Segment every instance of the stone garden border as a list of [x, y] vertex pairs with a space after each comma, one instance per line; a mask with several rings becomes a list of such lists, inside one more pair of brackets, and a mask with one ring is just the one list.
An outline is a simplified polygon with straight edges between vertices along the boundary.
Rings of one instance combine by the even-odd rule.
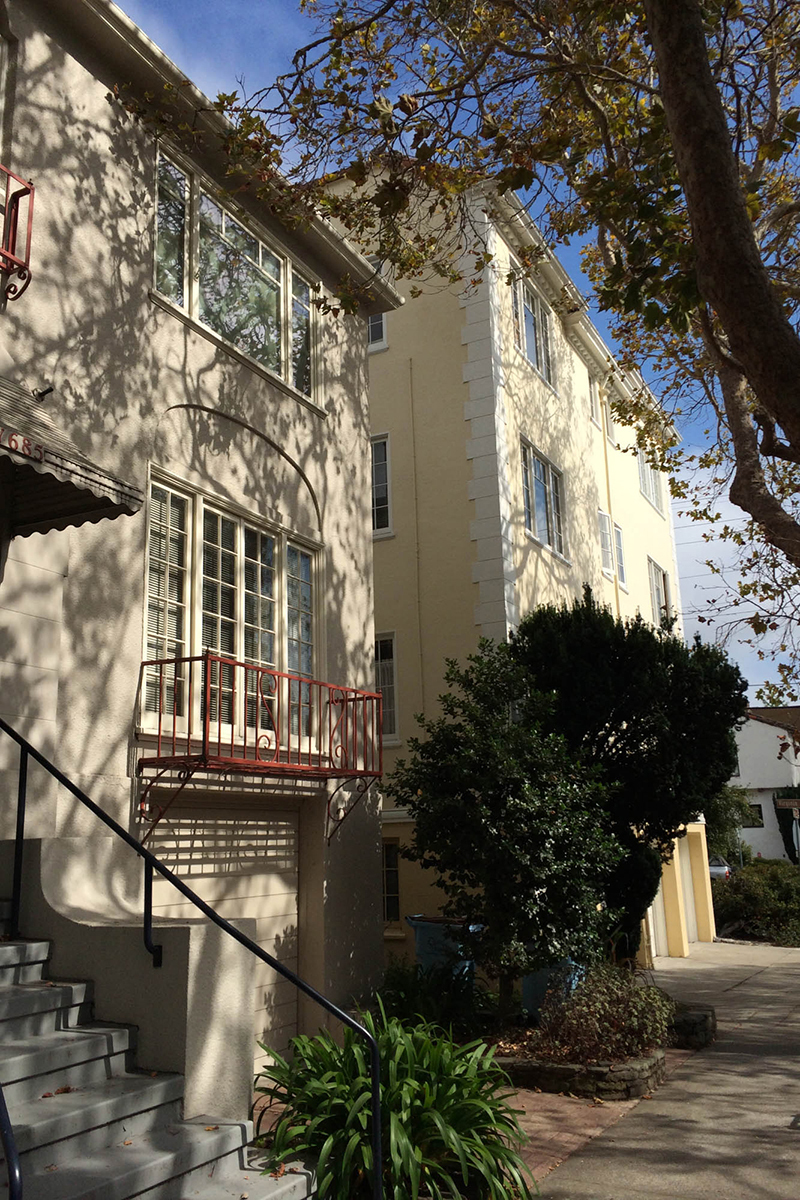
[[652, 1091], [665, 1078], [665, 1051], [656, 1050], [650, 1055], [617, 1063], [604, 1062], [590, 1065], [562, 1063], [539, 1059], [496, 1056], [495, 1061], [508, 1075], [514, 1086], [528, 1089], [537, 1088], [544, 1092], [557, 1093], [564, 1092], [606, 1100], [625, 1100], [638, 1098]]

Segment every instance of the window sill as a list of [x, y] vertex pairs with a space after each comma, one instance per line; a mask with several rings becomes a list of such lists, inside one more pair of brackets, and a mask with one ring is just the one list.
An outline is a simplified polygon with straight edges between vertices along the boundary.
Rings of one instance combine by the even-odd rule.
[[602, 423], [592, 416], [590, 419], [592, 424], [598, 429], [602, 432]]
[[380, 540], [385, 540], [394, 538], [395, 534], [393, 529], [380, 529], [378, 530], [373, 530], [372, 533], [373, 541]]
[[552, 392], [555, 397], [559, 398], [559, 393], [555, 384], [547, 379], [536, 364], [527, 355], [519, 346], [515, 344], [515, 348], [519, 356], [530, 369], [532, 369], [537, 378]]
[[387, 341], [384, 341], [368, 344], [368, 353], [371, 354], [383, 352], [389, 349], [389, 345]]
[[406, 933], [402, 928], [394, 927], [384, 928], [383, 936], [385, 941], [405, 941], [406, 937]]
[[666, 513], [661, 509], [640, 489], [640, 493], [646, 501], [658, 514], [662, 519], [666, 519]]
[[384, 737], [382, 740], [382, 744], [384, 748], [400, 747], [403, 743], [403, 739], [396, 735], [390, 735]]
[[564, 555], [556, 550], [548, 544], [543, 542], [530, 530], [526, 528], [525, 533], [526, 538], [536, 546], [546, 551], [561, 563], [572, 568], [572, 562]]
[[608, 581], [613, 583], [614, 579], [614, 572], [606, 569], [602, 567], [602, 574]]
[[327, 412], [310, 398], [208, 327], [199, 322], [173, 302], [154, 289], [150, 289], [148, 295], [151, 302], [178, 319], [185, 325], [274, 386], [321, 418], [327, 419]]

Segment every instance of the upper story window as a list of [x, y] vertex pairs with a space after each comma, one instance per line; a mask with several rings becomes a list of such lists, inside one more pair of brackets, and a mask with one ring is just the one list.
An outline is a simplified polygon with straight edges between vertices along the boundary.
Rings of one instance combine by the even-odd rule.
[[564, 554], [563, 513], [563, 481], [561, 473], [527, 443], [522, 442], [522, 479], [525, 528], [541, 542], [549, 546], [560, 554]]
[[[380, 313], [368, 316], [368, 347], [370, 351], [388, 348], [386, 314]], [[370, 261], [377, 276], [384, 275], [384, 265], [376, 259], [371, 259]]]
[[529, 287], [519, 281], [512, 288], [513, 323], [515, 343], [549, 384], [554, 385], [554, 370], [552, 348], [552, 313], [544, 301]]
[[293, 267], [291, 261], [277, 253], [238, 220], [204, 186], [198, 177], [181, 169], [161, 154], [158, 163], [158, 187], [155, 289], [209, 329], [308, 396], [312, 390], [312, 326], [311, 285]]
[[616, 557], [617, 574], [620, 585], [625, 589], [627, 586], [627, 580], [624, 555], [623, 538], [623, 533], [621, 528], [618, 524], [614, 524], [614, 533]]
[[381, 435], [372, 439], [371, 447], [372, 457], [372, 528], [375, 533], [391, 533], [390, 481], [389, 470], [389, 436]]
[[[310, 680], [314, 675], [315, 555], [283, 534], [221, 508], [208, 499], [153, 481], [148, 504], [147, 660], [183, 659], [207, 650], [234, 661], [286, 671]], [[231, 725], [238, 706], [246, 705], [249, 725], [257, 704], [254, 696], [237, 697], [235, 672], [225, 664], [214, 664], [214, 718]], [[184, 712], [186, 672], [178, 669], [169, 679], [168, 709], [181, 716]], [[157, 668], [150, 668], [145, 681], [145, 712], [159, 712], [159, 688], [164, 686]], [[306, 684], [294, 684], [299, 704]], [[255, 674], [247, 684], [255, 688]]]
[[664, 620], [669, 618], [671, 614], [668, 574], [653, 560], [648, 557], [648, 567], [653, 623], [659, 627]]
[[396, 737], [398, 731], [396, 693], [395, 660], [395, 640], [393, 635], [379, 635], [375, 641], [375, 687], [382, 695], [382, 730], [384, 737]]
[[598, 509], [598, 521], [600, 538], [602, 570], [606, 575], [613, 576], [614, 572], [614, 549], [612, 537], [612, 525], [610, 515]]
[[589, 391], [590, 415], [593, 422], [600, 427], [602, 427], [602, 420], [600, 404], [598, 384], [596, 378], [589, 376]]
[[647, 461], [641, 449], [637, 454], [639, 472], [640, 488], [642, 493], [663, 516], [664, 513], [664, 499], [661, 473], [653, 468]]

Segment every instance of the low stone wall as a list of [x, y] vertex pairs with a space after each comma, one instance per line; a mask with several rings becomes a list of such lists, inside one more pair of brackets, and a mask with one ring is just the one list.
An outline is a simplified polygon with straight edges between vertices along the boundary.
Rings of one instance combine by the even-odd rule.
[[656, 1050], [651, 1055], [618, 1063], [599, 1063], [590, 1065], [554, 1063], [546, 1060], [505, 1057], [498, 1057], [494, 1060], [506, 1071], [515, 1087], [538, 1088], [545, 1092], [558, 1093], [565, 1092], [607, 1100], [626, 1100], [640, 1097], [650, 1092], [665, 1078], [665, 1055], [663, 1050]]

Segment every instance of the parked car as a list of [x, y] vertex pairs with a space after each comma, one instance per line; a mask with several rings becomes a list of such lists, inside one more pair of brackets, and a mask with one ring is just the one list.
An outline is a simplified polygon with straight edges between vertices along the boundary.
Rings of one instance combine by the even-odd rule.
[[732, 869], [729, 863], [721, 855], [715, 855], [710, 857], [709, 862], [709, 871], [711, 879], [729, 879], [732, 874]]

